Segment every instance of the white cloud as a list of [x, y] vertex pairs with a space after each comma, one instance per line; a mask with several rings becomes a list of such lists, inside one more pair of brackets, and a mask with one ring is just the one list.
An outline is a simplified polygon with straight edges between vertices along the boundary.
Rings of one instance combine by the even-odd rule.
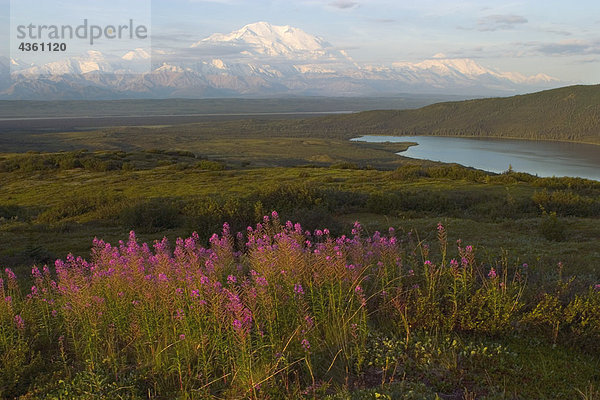
[[526, 17], [513, 14], [508, 14], [504, 15], [492, 15], [479, 19], [478, 24], [478, 31], [490, 31], [505, 30], [514, 29], [516, 26], [529, 23]]

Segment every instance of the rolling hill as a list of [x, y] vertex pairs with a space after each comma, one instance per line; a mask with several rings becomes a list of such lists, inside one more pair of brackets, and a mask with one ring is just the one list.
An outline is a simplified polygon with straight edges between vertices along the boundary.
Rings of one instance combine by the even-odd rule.
[[387, 111], [372, 111], [342, 116], [328, 117], [320, 120], [320, 125], [343, 130], [350, 134], [422, 135], [493, 137], [574, 141], [600, 144], [600, 84], [590, 86], [572, 86], [530, 94], [504, 98], [496, 98], [440, 103], [415, 110]]

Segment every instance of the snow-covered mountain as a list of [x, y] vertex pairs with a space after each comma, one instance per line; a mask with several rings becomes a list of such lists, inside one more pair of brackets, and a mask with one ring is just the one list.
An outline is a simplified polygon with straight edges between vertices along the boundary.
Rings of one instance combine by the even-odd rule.
[[559, 81], [544, 74], [525, 76], [519, 73], [498, 71], [485, 67], [470, 59], [451, 59], [440, 57], [415, 63], [399, 62], [388, 65], [367, 65], [356, 63], [346, 52], [337, 49], [323, 39], [290, 26], [277, 26], [264, 22], [256, 22], [228, 34], [216, 33], [194, 43], [182, 52], [156, 49], [151, 53], [142, 49], [136, 49], [119, 56], [108, 56], [97, 51], [91, 51], [84, 55], [39, 66], [28, 66], [11, 59], [13, 76], [8, 80], [8, 60], [0, 61], [0, 98], [81, 98], [87, 96], [94, 98], [130, 98], [262, 96], [286, 95], [361, 96], [393, 95], [400, 93], [447, 93], [467, 95], [508, 95], [559, 86]]
[[245, 26], [241, 29], [228, 34], [214, 34], [193, 44], [191, 48], [201, 48], [209, 46], [221, 46], [225, 45], [236, 46], [241, 49], [240, 53], [253, 56], [285, 57], [291, 59], [317, 59], [328, 55], [331, 45], [321, 38], [308, 34], [300, 29], [289, 26], [274, 26], [265, 22], [258, 22]]

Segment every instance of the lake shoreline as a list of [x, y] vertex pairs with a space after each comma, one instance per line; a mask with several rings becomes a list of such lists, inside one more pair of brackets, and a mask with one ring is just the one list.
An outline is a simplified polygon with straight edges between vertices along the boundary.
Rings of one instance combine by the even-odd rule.
[[510, 169], [542, 177], [577, 177], [600, 182], [600, 176], [598, 172], [600, 168], [598, 147], [592, 147], [587, 143], [562, 141], [552, 141], [520, 139], [452, 136], [430, 135], [412, 136], [372, 135], [364, 135], [350, 140], [354, 142], [365, 143], [388, 143], [401, 144], [405, 149], [395, 154], [399, 156], [415, 160], [437, 162], [448, 164], [454, 163], [492, 173], [502, 173]]
[[358, 139], [361, 137], [370, 136], [393, 137], [432, 137], [455, 138], [469, 139], [510, 140], [516, 140], [537, 142], [570, 143], [579, 144], [600, 146], [600, 142], [595, 142], [571, 140], [545, 139], [535, 139], [520, 137], [500, 136], [484, 136], [462, 135], [421, 135], [412, 133], [410, 134], [396, 134], [386, 133], [378, 134], [365, 134], [359, 137], [351, 139], [350, 140]]

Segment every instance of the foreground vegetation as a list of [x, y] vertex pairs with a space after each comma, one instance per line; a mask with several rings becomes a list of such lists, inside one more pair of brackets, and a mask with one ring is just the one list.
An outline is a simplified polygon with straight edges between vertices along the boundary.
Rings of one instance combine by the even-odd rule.
[[[0, 396], [32, 398], [336, 398], [517, 398], [598, 398], [598, 344], [600, 304], [597, 243], [600, 184], [577, 178], [540, 178], [512, 172], [496, 175], [457, 166], [406, 163], [390, 171], [366, 166], [374, 160], [339, 161], [328, 166], [256, 167], [200, 158], [191, 152], [154, 150], [145, 152], [87, 152], [9, 155], [0, 164], [3, 190], [0, 194], [0, 264], [9, 269], [2, 273]], [[131, 228], [140, 234], [115, 246], [96, 239], [96, 235], [115, 242], [126, 237]], [[277, 208], [284, 220], [300, 221], [303, 226], [281, 222], [278, 215], [261, 216]], [[230, 220], [221, 236], [211, 236]], [[353, 225], [355, 219], [365, 220], [364, 226]], [[143, 245], [165, 235], [168, 239]], [[73, 252], [64, 262], [54, 260]], [[265, 157], [265, 164], [279, 162]]]
[[[0, 396], [13, 397], [22, 394], [52, 398], [310, 398], [331, 395], [338, 399], [362, 394], [344, 395], [344, 391], [376, 386], [380, 396], [399, 398], [437, 398], [435, 393], [456, 398], [573, 398], [586, 392], [597, 395], [590, 383], [597, 381], [598, 360], [579, 351], [597, 354], [600, 335], [600, 286], [593, 286], [578, 295], [569, 294], [573, 280], [564, 278], [559, 264], [553, 290], [544, 293], [528, 290], [529, 266], [511, 264], [501, 259], [491, 263], [478, 260], [473, 246], [449, 243], [445, 226], [438, 224], [436, 243], [426, 244], [414, 233], [378, 232], [366, 237], [360, 224], [355, 223], [350, 236], [333, 237], [327, 229], [306, 232], [300, 224], [281, 223], [275, 211], [256, 226], [235, 235], [225, 223], [222, 234], [211, 236], [209, 248], [203, 248], [197, 235], [177, 240], [173, 250], [165, 239], [151, 245], [139, 243], [132, 231], [127, 242], [114, 246], [96, 238], [90, 260], [69, 256], [52, 269], [33, 267], [30, 290], [23, 290], [14, 272], [7, 268], [0, 281], [0, 354]], [[565, 346], [572, 346], [571, 365], [549, 374], [537, 365], [527, 365], [527, 342], [546, 352], [539, 362], [557, 362]], [[364, 398], [377, 398], [374, 392], [366, 392]]]

